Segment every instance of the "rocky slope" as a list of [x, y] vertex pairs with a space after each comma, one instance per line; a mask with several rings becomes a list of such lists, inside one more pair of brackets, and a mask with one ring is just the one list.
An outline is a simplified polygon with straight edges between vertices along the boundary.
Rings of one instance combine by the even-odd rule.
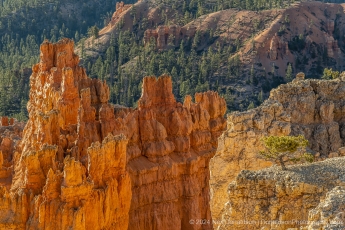
[[228, 186], [236, 177], [241, 170], [257, 170], [270, 166], [270, 163], [257, 158], [257, 152], [263, 148], [262, 144], [260, 140], [263, 136], [272, 135], [296, 135], [303, 134], [309, 141], [310, 145], [309, 147], [317, 159], [324, 159], [329, 157], [344, 156], [344, 143], [345, 139], [344, 130], [344, 104], [343, 99], [345, 92], [345, 77], [330, 81], [322, 80], [304, 80], [304, 74], [299, 74], [293, 82], [288, 84], [283, 85], [272, 91], [269, 99], [263, 103], [263, 105], [255, 109], [244, 112], [238, 112], [230, 114], [227, 121], [228, 125], [227, 131], [220, 137], [217, 153], [210, 163], [211, 175], [211, 198], [212, 214], [214, 219], [220, 219], [224, 205], [227, 201], [227, 190]]
[[78, 65], [80, 59], [73, 53], [74, 45], [70, 39], [64, 39], [55, 44], [45, 41], [41, 46], [40, 62], [33, 67], [33, 73], [30, 79], [30, 100], [28, 104], [29, 119], [22, 134], [18, 130], [18, 144], [8, 150], [5, 137], [1, 149], [6, 159], [4, 166], [7, 171], [0, 181], [1, 195], [3, 204], [0, 208], [0, 229], [177, 229], [212, 229], [212, 224], [201, 226], [188, 224], [190, 219], [211, 219], [209, 200], [209, 160], [214, 156], [217, 145], [217, 139], [225, 128], [224, 116], [226, 109], [225, 101], [215, 93], [211, 92], [195, 95], [195, 104], [189, 95], [183, 104], [176, 101], [173, 95], [171, 78], [166, 76], [158, 78], [148, 77], [144, 79], [142, 96], [136, 109], [114, 106], [108, 103], [109, 89], [105, 82], [87, 77], [84, 69]]
[[[229, 186], [228, 191], [228, 200], [219, 230], [224, 229], [272, 229], [283, 230], [291, 228], [302, 229], [342, 229], [344, 226], [344, 206], [342, 198], [344, 198], [344, 190], [338, 186], [345, 186], [345, 158], [334, 158], [320, 162], [307, 165], [289, 167], [287, 171], [280, 170], [278, 166], [258, 171], [253, 171], [243, 170]], [[326, 199], [319, 205], [321, 198]], [[333, 224], [333, 228], [329, 227]]]

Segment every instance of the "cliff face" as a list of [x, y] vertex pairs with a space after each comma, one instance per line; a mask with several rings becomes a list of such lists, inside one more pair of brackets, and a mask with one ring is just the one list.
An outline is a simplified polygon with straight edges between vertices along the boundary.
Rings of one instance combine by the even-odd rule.
[[105, 82], [88, 78], [83, 68], [78, 66], [79, 58], [73, 53], [74, 45], [72, 41], [65, 39], [55, 44], [44, 42], [41, 47], [40, 62], [33, 67], [33, 73], [30, 80], [31, 91], [28, 105], [29, 119], [22, 133], [13, 127], [10, 131], [18, 134], [10, 137], [17, 140], [18, 144], [7, 143], [6, 136], [2, 137], [1, 151], [6, 160], [0, 161], [7, 174], [0, 178], [0, 190], [3, 204], [0, 208], [0, 229], [177, 229], [211, 229], [212, 225], [205, 226], [189, 225], [189, 219], [210, 219], [209, 194], [209, 160], [215, 154], [217, 139], [225, 128], [225, 101], [213, 92], [195, 95], [195, 104], [188, 96], [183, 104], [176, 102], [172, 92], [171, 77], [164, 76], [158, 79], [151, 77], [144, 78], [142, 96], [138, 104], [138, 109], [121, 108], [108, 104], [109, 89]]
[[228, 116], [228, 126], [227, 131], [223, 134], [219, 140], [219, 146], [216, 155], [211, 161], [210, 165], [211, 173], [211, 204], [212, 214], [214, 219], [220, 220], [224, 206], [228, 199], [227, 191], [228, 186], [242, 169], [251, 170], [257, 170], [272, 165], [268, 162], [257, 159], [257, 152], [263, 148], [262, 144], [260, 140], [263, 136], [272, 135], [297, 135], [302, 134], [309, 140], [310, 148], [314, 153], [317, 159], [324, 159], [329, 157], [344, 156], [343, 148], [345, 139], [344, 106], [343, 98], [345, 93], [345, 79], [342, 78], [330, 81], [318, 80], [303, 80], [305, 75], [299, 74], [293, 82], [288, 84], [282, 85], [276, 89], [271, 91], [270, 98], [261, 106], [255, 109], [240, 113], [233, 113]]
[[72, 41], [65, 39], [56, 44], [46, 42], [41, 45], [40, 63], [33, 67], [33, 73], [30, 80], [31, 91], [28, 105], [29, 119], [23, 132], [23, 137], [13, 156], [13, 176], [9, 190], [2, 186], [1, 191], [2, 200], [0, 225], [2, 229], [88, 229], [126, 229], [128, 225], [128, 212], [130, 207], [131, 191], [130, 177], [126, 169], [126, 150], [127, 140], [125, 136], [101, 136], [101, 127], [97, 117], [96, 110], [108, 101], [109, 88], [100, 81], [87, 78], [84, 69], [78, 66], [79, 59], [73, 52], [74, 47]]
[[189, 219], [211, 219], [209, 204], [209, 160], [215, 154], [217, 139], [225, 128], [225, 121], [224, 116], [226, 108], [225, 101], [215, 93], [211, 92], [195, 95], [196, 104], [191, 101], [191, 97], [187, 97], [183, 105], [177, 102], [172, 93], [172, 84], [170, 78], [164, 77], [157, 79], [150, 77], [144, 79], [142, 96], [138, 103], [139, 107], [138, 114], [139, 143], [137, 144], [133, 141], [137, 153], [129, 153], [131, 157], [128, 166], [131, 177], [133, 194], [130, 215], [130, 229], [211, 229], [212, 225], [194, 225], [189, 224]]
[[[218, 230], [229, 229], [272, 229], [283, 230], [291, 228], [302, 229], [343, 229], [344, 225], [344, 201], [340, 199], [344, 198], [344, 190], [337, 186], [345, 186], [345, 158], [332, 158], [324, 161], [302, 166], [292, 166], [286, 171], [282, 171], [278, 167], [274, 167], [254, 172], [244, 170], [237, 176], [235, 181], [230, 184], [228, 190], [228, 202]], [[240, 222], [245, 220], [249, 222], [245, 224]], [[320, 204], [321, 198], [325, 198]]]
[[112, 16], [110, 24], [113, 25], [114, 25], [118, 22], [121, 17], [122, 15], [123, 17], [124, 12], [128, 11], [132, 6], [132, 4], [124, 4], [124, 3], [122, 0], [121, 2], [117, 2], [116, 5], [116, 9], [113, 15]]

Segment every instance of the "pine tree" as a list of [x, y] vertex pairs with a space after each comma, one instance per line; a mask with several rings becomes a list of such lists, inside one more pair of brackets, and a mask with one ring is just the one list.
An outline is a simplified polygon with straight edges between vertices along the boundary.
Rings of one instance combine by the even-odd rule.
[[264, 98], [263, 91], [262, 89], [258, 95], [258, 100], [261, 104], [264, 100]]
[[292, 66], [290, 62], [289, 65], [288, 65], [285, 78], [286, 82], [288, 82], [292, 81], [293, 77], [292, 68]]
[[247, 110], [250, 110], [255, 108], [255, 106], [253, 102], [251, 102], [247, 108]]
[[259, 156], [265, 159], [273, 162], [281, 166], [282, 170], [287, 170], [285, 164], [288, 162], [298, 162], [304, 160], [309, 162], [313, 161], [313, 155], [305, 153], [305, 149], [309, 144], [308, 140], [306, 140], [304, 136], [300, 135], [301, 136], [273, 136], [265, 137], [261, 139], [265, 147], [265, 150], [259, 152]]

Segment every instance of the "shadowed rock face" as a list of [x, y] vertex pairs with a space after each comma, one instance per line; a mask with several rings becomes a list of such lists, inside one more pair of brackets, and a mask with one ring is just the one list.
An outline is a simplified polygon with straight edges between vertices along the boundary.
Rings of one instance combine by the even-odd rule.
[[188, 95], [183, 105], [176, 101], [172, 93], [171, 77], [164, 76], [159, 78], [149, 77], [144, 78], [142, 97], [138, 103], [138, 109], [116, 107], [108, 103], [109, 89], [105, 82], [88, 78], [83, 68], [78, 66], [79, 58], [73, 53], [74, 45], [71, 40], [64, 39], [55, 44], [44, 42], [41, 46], [40, 62], [34, 66], [30, 82], [30, 100], [28, 104], [29, 118], [23, 132], [18, 131], [17, 144], [12, 144], [6, 149], [6, 142], [1, 150], [6, 153], [6, 164], [2, 164], [9, 173], [0, 175], [0, 192], [3, 204], [0, 208], [0, 229], [177, 229], [211, 229], [212, 225], [197, 226], [188, 224], [190, 219], [210, 219], [209, 196], [209, 160], [215, 154], [217, 139], [225, 128], [224, 116], [226, 109], [225, 101], [215, 93], [211, 92], [195, 95], [195, 104]]

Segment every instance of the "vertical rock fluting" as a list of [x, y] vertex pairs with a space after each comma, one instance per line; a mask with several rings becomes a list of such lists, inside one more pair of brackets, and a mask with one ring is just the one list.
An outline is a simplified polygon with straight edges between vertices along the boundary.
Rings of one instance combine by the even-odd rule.
[[[41, 46], [40, 62], [33, 66], [33, 71], [30, 81], [30, 99], [28, 105], [29, 119], [23, 132], [13, 124], [2, 138], [0, 161], [2, 165], [0, 179], [0, 194], [2, 201], [0, 209], [0, 229], [136, 229], [212, 229], [212, 224], [204, 225], [190, 225], [190, 219], [211, 219], [209, 189], [209, 161], [215, 153], [218, 138], [225, 127], [224, 115], [226, 110], [225, 100], [212, 92], [195, 95], [195, 104], [188, 95], [184, 104], [177, 102], [172, 93], [171, 77], [146, 77], [143, 81], [143, 92], [137, 109], [125, 108], [108, 104], [109, 89], [105, 82], [88, 78], [83, 68], [78, 66], [79, 58], [73, 53], [74, 45], [70, 39], [64, 39], [54, 45], [46, 41]], [[12, 123], [3, 119], [2, 124]], [[9, 135], [12, 139], [6, 140]]]
[[128, 225], [128, 215], [131, 197], [131, 186], [129, 174], [126, 170], [126, 154], [127, 138], [122, 135], [114, 137], [110, 134], [105, 137], [101, 135], [101, 126], [96, 113], [102, 105], [107, 103], [109, 95], [109, 90], [105, 83], [87, 78], [84, 68], [78, 66], [79, 58], [73, 53], [74, 45], [71, 40], [65, 39], [55, 44], [44, 42], [41, 46], [40, 62], [33, 67], [33, 73], [30, 80], [30, 100], [28, 104], [29, 119], [23, 133], [23, 138], [13, 157], [14, 171], [10, 191], [1, 186], [2, 199], [0, 229], [126, 229]]
[[192, 102], [191, 97], [187, 96], [183, 105], [177, 102], [172, 93], [172, 83], [170, 77], [163, 76], [158, 79], [151, 77], [144, 78], [142, 96], [138, 103], [139, 147], [142, 152], [130, 160], [128, 166], [131, 174], [133, 195], [130, 213], [130, 229], [212, 229], [212, 224], [200, 225], [191, 225], [189, 221], [193, 219], [211, 219], [209, 204], [209, 160], [215, 153], [218, 137], [225, 128], [225, 121], [223, 117], [226, 111], [226, 105], [224, 99], [220, 98], [216, 93], [210, 92], [195, 95], [196, 104]]

